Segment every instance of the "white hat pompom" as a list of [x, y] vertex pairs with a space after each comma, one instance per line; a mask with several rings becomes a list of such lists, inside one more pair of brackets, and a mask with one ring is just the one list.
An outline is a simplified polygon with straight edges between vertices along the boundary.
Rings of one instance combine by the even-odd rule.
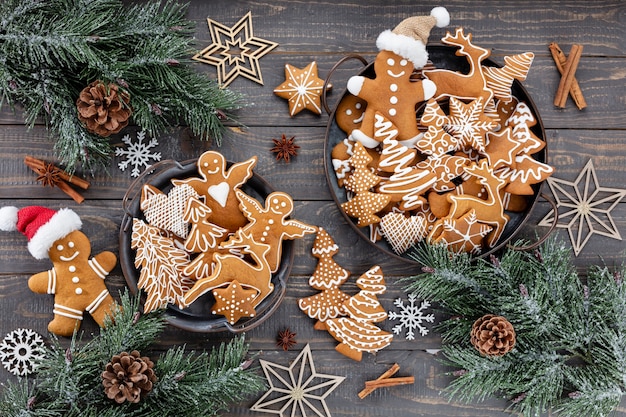
[[436, 21], [436, 26], [440, 28], [448, 26], [450, 22], [450, 17], [449, 13], [445, 7], [439, 6], [433, 8], [430, 13], [430, 16], [434, 17]]
[[0, 230], [5, 231], [17, 231], [18, 212], [18, 208], [13, 206], [6, 206], [1, 208], [0, 209]]

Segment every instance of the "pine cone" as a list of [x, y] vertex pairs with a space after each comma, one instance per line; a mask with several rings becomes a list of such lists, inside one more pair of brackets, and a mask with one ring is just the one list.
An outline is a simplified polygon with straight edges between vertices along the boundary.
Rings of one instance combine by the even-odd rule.
[[514, 347], [515, 343], [516, 335], [512, 324], [503, 317], [489, 314], [476, 320], [472, 326], [471, 335], [471, 343], [482, 355], [489, 356], [500, 356], [506, 354]]
[[111, 83], [107, 84], [98, 80], [92, 83], [81, 91], [76, 103], [78, 111], [78, 117], [85, 125], [88, 131], [103, 137], [107, 137], [118, 132], [127, 125], [132, 112], [129, 106], [130, 96], [125, 92], [120, 92], [118, 85]]
[[154, 363], [147, 357], [140, 357], [140, 353], [134, 349], [129, 355], [126, 351], [112, 357], [111, 361], [106, 365], [105, 370], [101, 375], [103, 384], [107, 397], [114, 400], [119, 404], [128, 401], [133, 403], [137, 403], [152, 390], [153, 384], [157, 379], [153, 369]]

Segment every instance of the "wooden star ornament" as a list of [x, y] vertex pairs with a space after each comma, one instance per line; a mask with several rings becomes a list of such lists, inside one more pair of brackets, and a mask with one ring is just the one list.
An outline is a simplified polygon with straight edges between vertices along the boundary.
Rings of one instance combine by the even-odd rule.
[[253, 35], [252, 18], [250, 11], [231, 28], [226, 26], [207, 17], [208, 26], [212, 39], [211, 44], [191, 58], [217, 67], [218, 82], [226, 87], [239, 75], [263, 85], [263, 80], [259, 62], [259, 59], [278, 46], [278, 44]]
[[[576, 257], [581, 252], [591, 236], [595, 234], [615, 239], [623, 240], [610, 213], [626, 195], [626, 190], [613, 188], [601, 187], [598, 180], [592, 160], [589, 160], [574, 182], [567, 181], [555, 178], [548, 178], [547, 182], [555, 198], [558, 211], [558, 221], [555, 227], [567, 229]], [[549, 213], [539, 222], [539, 226], [551, 226], [555, 221], [553, 213]]]
[[283, 417], [296, 415], [304, 417], [311, 416], [332, 417], [325, 400], [328, 395], [344, 381], [345, 377], [318, 373], [316, 372], [310, 348], [308, 343], [289, 367], [268, 362], [261, 359], [260, 362], [270, 388], [250, 409], [254, 411], [279, 415]]
[[317, 62], [313, 61], [304, 68], [300, 69], [288, 64], [285, 65], [285, 81], [273, 90], [277, 96], [288, 100], [289, 106], [289, 113], [291, 117], [306, 109], [316, 114], [321, 114], [321, 97], [324, 81], [318, 77]]

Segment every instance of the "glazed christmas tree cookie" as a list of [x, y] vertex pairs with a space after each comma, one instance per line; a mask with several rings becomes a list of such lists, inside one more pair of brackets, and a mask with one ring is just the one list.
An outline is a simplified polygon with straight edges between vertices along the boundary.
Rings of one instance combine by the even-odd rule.
[[526, 78], [534, 58], [532, 51], [512, 56], [504, 56], [505, 65], [501, 67], [482, 66], [482, 70], [485, 77], [487, 87], [492, 90], [495, 98], [507, 102], [513, 99], [511, 89], [512, 85], [515, 80], [524, 81]]
[[387, 290], [380, 266], [374, 266], [360, 277], [356, 282], [361, 291], [343, 303], [344, 307], [349, 316], [327, 320], [326, 325], [329, 332], [340, 344], [336, 347], [337, 351], [354, 360], [360, 361], [362, 357], [362, 352], [374, 353], [390, 344], [393, 338], [392, 334], [382, 330], [373, 324], [387, 319], [387, 312], [382, 308], [376, 296], [383, 293]]
[[356, 194], [346, 202], [341, 204], [341, 208], [350, 216], [358, 219], [358, 227], [363, 227], [379, 222], [380, 218], [375, 214], [383, 209], [389, 202], [390, 196], [382, 194], [370, 192], [369, 189], [377, 184], [381, 179], [369, 170], [368, 165], [371, 158], [364, 147], [360, 143], [356, 143], [354, 153], [350, 160], [354, 170], [353, 174], [345, 181], [345, 186]]
[[161, 229], [150, 225], [139, 219], [134, 219], [131, 237], [131, 248], [136, 250], [134, 265], [140, 272], [137, 287], [145, 292], [147, 296], [144, 305], [144, 313], [164, 308], [169, 304], [177, 305], [182, 308], [184, 294], [193, 286], [194, 281], [183, 274], [184, 269], [189, 263], [189, 257], [186, 251], [178, 247], [172, 239], [161, 235]]
[[322, 292], [305, 298], [298, 299], [298, 304], [301, 310], [311, 318], [318, 319], [314, 327], [317, 330], [326, 330], [324, 322], [329, 319], [335, 318], [346, 314], [343, 303], [350, 297], [338, 288], [350, 277], [350, 272], [346, 270], [336, 263], [333, 256], [339, 252], [339, 248], [330, 235], [323, 228], [319, 227], [317, 233], [312, 250], [313, 256], [317, 258], [318, 262], [315, 270], [313, 274], [309, 279], [309, 286]]
[[196, 280], [208, 276], [211, 272], [213, 253], [223, 251], [219, 245], [228, 238], [228, 231], [210, 221], [213, 216], [211, 209], [195, 197], [191, 197], [187, 202], [183, 216], [183, 219], [191, 225], [191, 229], [184, 245], [185, 250], [191, 253], [197, 253], [196, 257], [183, 269], [183, 274]]

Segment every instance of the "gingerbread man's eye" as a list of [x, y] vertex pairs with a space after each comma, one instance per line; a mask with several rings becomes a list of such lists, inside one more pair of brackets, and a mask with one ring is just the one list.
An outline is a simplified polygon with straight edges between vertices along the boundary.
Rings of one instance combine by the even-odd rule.
[[395, 64], [395, 60], [391, 58], [390, 57], [387, 61], [387, 64], [390, 66], [394, 66]]
[[407, 65], [408, 63], [408, 61], [404, 59], [400, 61], [400, 65], [403, 67]]
[[73, 248], [75, 246], [74, 242], [69, 241], [71, 242], [68, 243], [68, 247], [70, 248]]
[[58, 251], [62, 251], [64, 248], [64, 246], [59, 244], [59, 246], [58, 244], [56, 248]]

